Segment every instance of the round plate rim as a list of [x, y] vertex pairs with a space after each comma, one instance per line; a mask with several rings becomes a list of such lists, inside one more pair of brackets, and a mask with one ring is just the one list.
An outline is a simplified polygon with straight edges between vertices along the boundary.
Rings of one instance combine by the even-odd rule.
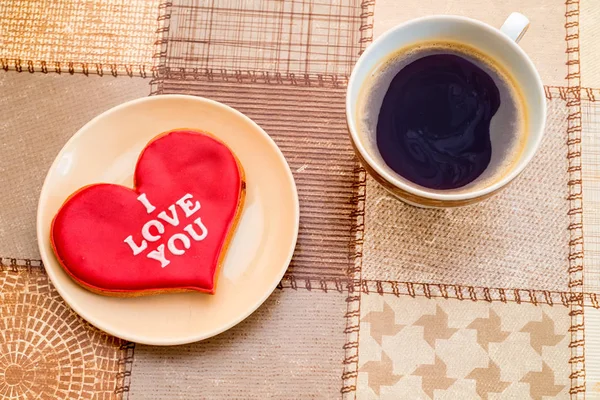
[[[109, 334], [125, 340], [141, 344], [163, 346], [180, 345], [196, 342], [210, 338], [230, 329], [244, 320], [256, 311], [268, 298], [276, 288], [285, 274], [291, 261], [296, 245], [298, 236], [300, 211], [298, 193], [295, 181], [288, 163], [280, 149], [274, 141], [257, 123], [241, 112], [227, 105], [214, 100], [199, 96], [171, 94], [144, 97], [124, 102], [97, 115], [79, 129], [63, 146], [48, 169], [40, 193], [37, 207], [36, 220], [36, 235], [41, 258], [45, 269], [53, 285], [63, 300], [82, 318], [97, 328]], [[49, 265], [49, 257], [53, 257], [44, 246], [44, 241], [49, 239], [44, 236], [43, 231], [44, 223], [42, 214], [43, 200], [50, 184], [49, 179], [51, 173], [57, 166], [64, 152], [91, 126], [99, 120], [123, 109], [142, 103], [157, 101], [169, 101], [169, 99], [178, 100], [189, 100], [212, 105], [234, 114], [243, 119], [254, 127], [264, 137], [284, 166], [293, 192], [294, 208], [294, 234], [290, 244], [288, 255], [277, 277], [258, 301], [242, 313], [235, 319], [208, 333], [194, 334], [183, 337], [153, 339], [147, 340], [142, 335], [120, 332], [110, 324], [106, 324], [101, 320], [86, 315], [85, 308], [80, 306], [71, 296], [68, 290], [63, 287], [54, 271]]]

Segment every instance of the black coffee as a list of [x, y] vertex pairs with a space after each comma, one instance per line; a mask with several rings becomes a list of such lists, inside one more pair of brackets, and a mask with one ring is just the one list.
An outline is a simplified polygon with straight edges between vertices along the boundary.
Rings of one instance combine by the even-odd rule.
[[501, 103], [499, 89], [490, 75], [472, 61], [455, 54], [431, 54], [418, 59], [403, 67], [393, 78], [381, 104], [376, 129], [377, 146], [384, 161], [401, 176], [424, 187], [434, 189], [454, 189], [467, 185], [482, 175], [490, 163], [492, 155], [492, 144], [490, 134], [490, 124]]

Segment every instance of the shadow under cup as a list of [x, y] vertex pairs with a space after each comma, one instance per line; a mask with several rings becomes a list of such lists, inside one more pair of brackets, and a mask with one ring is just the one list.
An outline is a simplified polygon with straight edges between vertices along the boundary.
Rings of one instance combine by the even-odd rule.
[[[392, 29], [375, 41], [363, 54], [354, 68], [348, 87], [346, 110], [352, 142], [358, 156], [365, 168], [378, 182], [395, 195], [409, 204], [425, 207], [447, 207], [467, 205], [490, 197], [520, 174], [539, 146], [545, 122], [545, 98], [541, 81], [532, 63], [520, 47], [500, 31], [483, 23], [462, 17], [447, 17], [441, 16], [418, 19]], [[438, 53], [459, 55], [473, 62], [489, 74], [497, 85], [501, 96], [501, 104], [490, 125], [490, 136], [492, 144], [492, 156], [488, 166], [482, 175], [467, 185], [456, 189], [442, 190], [430, 189], [408, 181], [390, 168], [379, 153], [376, 140], [376, 129], [379, 110], [389, 84], [398, 71], [411, 62], [426, 55]]]

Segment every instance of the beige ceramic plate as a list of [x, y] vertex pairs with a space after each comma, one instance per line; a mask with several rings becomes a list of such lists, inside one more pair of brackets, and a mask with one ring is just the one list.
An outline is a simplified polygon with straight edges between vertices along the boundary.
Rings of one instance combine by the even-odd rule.
[[[270, 137], [250, 119], [231, 108], [210, 100], [190, 96], [167, 95], [144, 98], [123, 104], [100, 115], [81, 128], [63, 148], [50, 169], [41, 192], [37, 218], [37, 232], [40, 251], [46, 269], [54, 285], [67, 303], [81, 316], [97, 327], [117, 337], [140, 343], [159, 345], [172, 345], [193, 342], [213, 336], [239, 323], [261, 305], [276, 287], [289, 264], [297, 238], [299, 219], [299, 205], [295, 184], [290, 170], [282, 154]], [[94, 294], [80, 287], [65, 274], [55, 258], [49, 240], [51, 220], [65, 199], [78, 188], [91, 183], [106, 182], [132, 186], [133, 172], [138, 155], [149, 140], [161, 132], [180, 127], [196, 128], [210, 132], [225, 142], [240, 160], [246, 173], [247, 189], [246, 201], [239, 225], [226, 256], [215, 295], [196, 293], [170, 294], [133, 298], [115, 298]]]

